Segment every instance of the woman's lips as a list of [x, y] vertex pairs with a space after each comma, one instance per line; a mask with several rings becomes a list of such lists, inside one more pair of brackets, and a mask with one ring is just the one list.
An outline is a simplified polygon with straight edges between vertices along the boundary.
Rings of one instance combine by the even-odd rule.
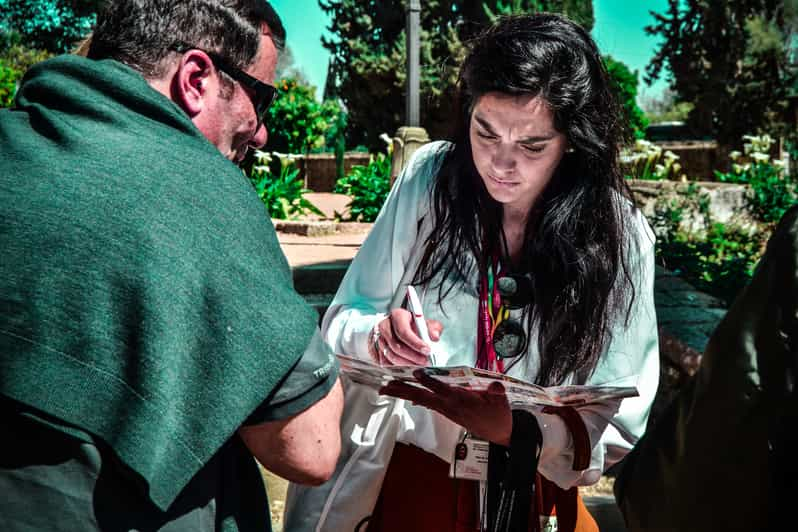
[[512, 181], [499, 179], [492, 175], [488, 174], [489, 179], [501, 186], [511, 186], [516, 185], [519, 183]]

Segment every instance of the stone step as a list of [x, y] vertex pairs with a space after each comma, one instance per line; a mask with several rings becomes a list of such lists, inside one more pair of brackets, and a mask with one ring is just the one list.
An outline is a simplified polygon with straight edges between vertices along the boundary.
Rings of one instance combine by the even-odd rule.
[[293, 267], [292, 272], [294, 285], [297, 292], [303, 295], [322, 294], [334, 294], [337, 290], [349, 265], [349, 261], [338, 261], [336, 262]]

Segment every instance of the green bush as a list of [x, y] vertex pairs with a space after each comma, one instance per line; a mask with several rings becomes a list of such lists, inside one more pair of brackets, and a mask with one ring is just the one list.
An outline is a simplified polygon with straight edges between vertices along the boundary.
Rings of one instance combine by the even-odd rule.
[[270, 108], [267, 124], [269, 131], [268, 147], [274, 151], [288, 153], [305, 153], [324, 149], [328, 132], [340, 120], [339, 115], [344, 113], [337, 102], [328, 100], [320, 104], [315, 99], [315, 88], [292, 78], [286, 78], [279, 81], [278, 86], [280, 91], [275, 101]]
[[0, 29], [2, 44], [10, 45], [21, 44], [27, 47], [43, 49], [53, 53], [62, 53], [70, 51], [75, 44], [89, 33], [95, 22], [97, 12], [103, 0], [0, 0]]
[[633, 145], [623, 148], [620, 155], [621, 165], [627, 179], [659, 180], [668, 179], [672, 180], [685, 179], [684, 175], [679, 173], [681, 169], [678, 156], [669, 150], [663, 152], [662, 148], [651, 142], [643, 139], [637, 139]]
[[33, 65], [52, 56], [50, 53], [42, 50], [31, 49], [18, 45], [13, 45], [0, 51], [0, 108], [7, 108], [13, 105], [15, 94], [19, 83], [27, 70]]
[[0, 62], [11, 68], [24, 73], [33, 65], [54, 56], [54, 54], [45, 50], [29, 48], [17, 44], [4, 48], [0, 53]]
[[[797, 199], [795, 178], [785, 174], [783, 161], [771, 160], [770, 151], [774, 141], [769, 135], [756, 136], [746, 135], [743, 152], [731, 152], [730, 157], [732, 162], [730, 173], [715, 172], [718, 181], [750, 185], [748, 203], [758, 227], [744, 228], [713, 222], [709, 217], [708, 198], [696, 195], [697, 187], [691, 186], [679, 201], [673, 201], [656, 209], [656, 214], [651, 220], [657, 234], [657, 254], [664, 267], [674, 270], [699, 289], [723, 299], [728, 305], [749, 281], [762, 254], [773, 227]], [[702, 213], [701, 228], [686, 231], [682, 222], [688, 209]]]
[[258, 195], [265, 205], [270, 217], [277, 219], [292, 219], [312, 213], [323, 217], [322, 212], [303, 196], [310, 190], [304, 188], [302, 181], [298, 179], [299, 169], [294, 166], [294, 158], [288, 155], [274, 153], [279, 159], [280, 165], [279, 174], [275, 176], [270, 167], [273, 158], [270, 153], [257, 150], [255, 152], [256, 163], [250, 171], [249, 177]]
[[764, 245], [769, 235], [770, 230], [751, 226], [744, 227], [715, 222], [710, 218], [708, 194], [701, 194], [697, 185], [691, 183], [674, 197], [659, 200], [655, 206], [655, 213], [649, 220], [657, 236], [656, 251], [658, 263], [680, 275], [698, 289], [721, 299], [729, 306], [738, 293], [749, 281], [764, 250]]
[[623, 111], [627, 126], [633, 138], [640, 139], [645, 136], [645, 130], [648, 125], [648, 119], [637, 103], [637, 94], [639, 81], [636, 71], [631, 71], [626, 64], [613, 58], [607, 54], [603, 59], [610, 78], [610, 84]]
[[349, 206], [351, 220], [366, 222], [374, 222], [390, 190], [391, 157], [389, 148], [389, 154], [380, 153], [371, 156], [368, 165], [354, 165], [350, 174], [336, 182], [335, 192], [348, 195], [353, 198]]
[[0, 63], [0, 108], [5, 108], [10, 107], [13, 103], [18, 83], [22, 76], [21, 72], [15, 69]]
[[721, 299], [729, 306], [739, 292], [750, 280], [763, 251], [763, 246], [767, 237], [761, 233], [754, 233], [720, 223], [713, 223], [706, 232], [692, 233], [676, 229], [666, 237], [657, 238], [656, 253], [663, 266], [674, 271], [698, 289]]
[[798, 192], [794, 178], [784, 174], [785, 163], [780, 160], [771, 160], [770, 150], [774, 140], [768, 135], [755, 136], [745, 135], [744, 153], [736, 151], [730, 153], [732, 171], [724, 173], [716, 171], [715, 174], [718, 180], [723, 182], [748, 184], [752, 190], [747, 200], [753, 212], [761, 221], [771, 224], [778, 222], [786, 211], [798, 201]]

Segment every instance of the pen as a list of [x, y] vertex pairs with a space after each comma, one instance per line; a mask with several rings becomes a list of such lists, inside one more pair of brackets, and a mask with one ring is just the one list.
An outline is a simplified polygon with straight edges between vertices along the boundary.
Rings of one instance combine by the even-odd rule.
[[413, 286], [408, 285], [407, 290], [407, 295], [411, 313], [421, 338], [430, 348], [430, 355], [429, 359], [432, 366], [436, 366], [435, 356], [433, 352], [425, 317], [424, 317], [421, 305], [420, 300]]

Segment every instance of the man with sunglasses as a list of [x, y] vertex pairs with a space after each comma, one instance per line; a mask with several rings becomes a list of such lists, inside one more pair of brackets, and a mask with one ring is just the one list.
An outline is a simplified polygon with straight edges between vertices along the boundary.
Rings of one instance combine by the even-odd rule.
[[268, 504], [254, 457], [276, 473], [295, 482], [318, 484], [330, 477], [340, 449], [339, 426], [342, 399], [336, 361], [318, 334], [317, 314], [293, 291], [289, 269], [261, 204], [235, 162], [266, 142], [265, 114], [276, 92], [271, 84], [285, 32], [276, 13], [265, 0], [109, 0], [99, 17], [85, 57], [62, 56], [33, 67], [19, 89], [15, 108], [0, 115], [0, 336], [0, 530], [270, 530]]

